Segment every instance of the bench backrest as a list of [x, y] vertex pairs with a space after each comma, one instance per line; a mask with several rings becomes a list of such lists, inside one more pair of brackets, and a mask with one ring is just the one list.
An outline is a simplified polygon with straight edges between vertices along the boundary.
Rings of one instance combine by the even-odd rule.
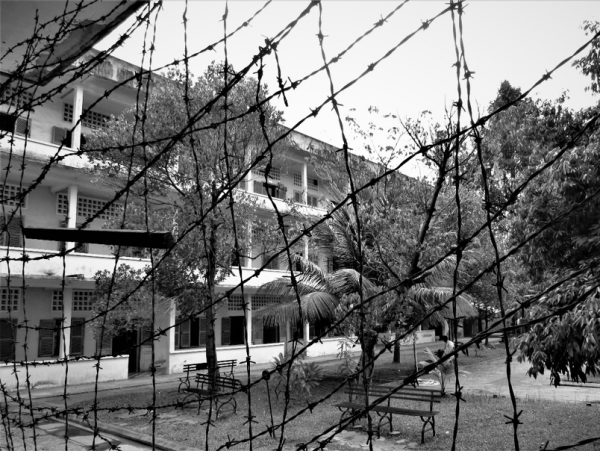
[[[236, 379], [225, 377], [217, 376], [215, 382], [214, 389], [217, 391], [228, 390], [232, 391], [241, 389], [242, 385], [240, 381]], [[210, 379], [208, 374], [201, 373], [197, 374], [195, 379], [197, 386], [204, 389], [209, 387], [210, 383]]]
[[[189, 373], [192, 372], [206, 370], [208, 369], [208, 362], [203, 362], [201, 363], [192, 363], [183, 365], [183, 372]], [[230, 367], [233, 371], [233, 367], [237, 366], [237, 360], [224, 360], [220, 361], [217, 361], [217, 368], [223, 368]]]
[[183, 371], [187, 373], [197, 371], [206, 370], [208, 369], [208, 365], [205, 361], [204, 363], [200, 363], [184, 364], [183, 367]]
[[[441, 402], [441, 392], [439, 389], [425, 388], [406, 386], [389, 395], [389, 399], [396, 399], [416, 401], [420, 402], [439, 403]], [[371, 385], [368, 391], [368, 395], [374, 398], [378, 398], [388, 394], [396, 387], [377, 385]], [[363, 384], [353, 384], [346, 387], [345, 393], [348, 394], [351, 400], [355, 396], [365, 397], [365, 390]]]

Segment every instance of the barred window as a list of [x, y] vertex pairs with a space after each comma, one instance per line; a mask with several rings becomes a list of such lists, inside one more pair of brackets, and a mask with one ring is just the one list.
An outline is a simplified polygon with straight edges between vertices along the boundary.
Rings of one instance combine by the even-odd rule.
[[[0, 200], [0, 204], [1, 203], [8, 206], [18, 206], [18, 202], [17, 198], [26, 188], [16, 185], [6, 183], [8, 184], [0, 184], [0, 189], [2, 193]], [[27, 194], [20, 202], [22, 208], [27, 208]]]
[[243, 296], [238, 294], [233, 294], [228, 297], [228, 310], [231, 311], [239, 311], [243, 310]]
[[256, 311], [269, 305], [281, 302], [281, 297], [273, 295], [252, 295], [252, 310]]
[[319, 191], [318, 182], [318, 180], [313, 178], [308, 178], [308, 189], [314, 191]]
[[[84, 126], [88, 128], [105, 128], [107, 122], [110, 118], [109, 116], [93, 111], [88, 111], [83, 117], [81, 123]], [[66, 122], [72, 123], [74, 114], [73, 105], [65, 103], [63, 113], [63, 120]]]
[[73, 106], [74, 105], [65, 103], [64, 105], [63, 114], [63, 120], [66, 122], [72, 123], [73, 121], [74, 109], [73, 111]]
[[[281, 173], [280, 168], [272, 167], [269, 172], [269, 177], [270, 179], [279, 181], [281, 178]], [[253, 173], [260, 177], [264, 180], [265, 174], [265, 170], [263, 169], [255, 169], [254, 168]]]
[[308, 194], [307, 197], [307, 204], [313, 207], [319, 207], [319, 197], [317, 196]]
[[67, 195], [63, 194], [58, 194], [57, 199], [57, 214], [61, 214], [68, 215], [68, 199]]
[[293, 175], [293, 180], [294, 186], [301, 187], [302, 187], [302, 178], [301, 174], [295, 173]]
[[58, 290], [54, 290], [52, 294], [52, 311], [62, 311], [63, 309], [63, 295], [62, 291]]
[[0, 292], [0, 311], [8, 312], [11, 311], [18, 311], [20, 302], [21, 294], [21, 289], [12, 289], [2, 288]]
[[[77, 216], [80, 216], [88, 218], [93, 217], [106, 203], [107, 201], [78, 196], [77, 205]], [[59, 193], [57, 199], [57, 214], [68, 214], [68, 198], [66, 194]], [[98, 217], [102, 219], [108, 219], [112, 217], [117, 217], [122, 211], [122, 206], [113, 204]]]
[[33, 96], [31, 93], [25, 91], [21, 91], [18, 95], [16, 94], [19, 89], [13, 86], [9, 86], [5, 88], [5, 89], [0, 98], [0, 103], [5, 104], [9, 104], [15, 105], [16, 108], [20, 108], [24, 107], [27, 103], [31, 103]]
[[91, 299], [93, 291], [91, 290], [73, 290], [73, 311], [88, 311], [92, 310], [92, 299]]

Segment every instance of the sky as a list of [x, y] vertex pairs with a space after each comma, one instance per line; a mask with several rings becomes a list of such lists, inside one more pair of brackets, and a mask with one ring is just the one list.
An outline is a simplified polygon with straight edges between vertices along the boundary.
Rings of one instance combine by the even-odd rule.
[[[483, 113], [495, 97], [501, 82], [506, 79], [513, 85], [525, 90], [587, 40], [582, 27], [584, 20], [600, 20], [600, 1], [503, 1], [475, 0], [468, 3], [463, 16], [463, 36], [467, 63], [472, 73], [472, 102]], [[415, 118], [427, 109], [436, 120], [442, 120], [446, 109], [458, 98], [452, 20], [446, 13], [399, 47], [373, 70], [339, 97], [342, 118], [351, 115], [364, 125], [374, 118], [367, 113], [369, 106], [376, 106], [382, 114], [391, 113], [403, 119]], [[334, 86], [338, 89], [359, 76], [367, 67], [392, 49], [408, 35], [446, 8], [447, 1], [419, 0], [406, 3], [388, 20], [358, 44], [330, 69]], [[378, 21], [402, 3], [393, 1], [323, 0], [322, 20], [325, 54], [330, 58], [341, 52]], [[308, 1], [274, 0], [246, 27], [229, 39], [227, 49], [230, 62], [238, 69], [247, 66], [267, 37], [272, 38], [308, 6]], [[315, 8], [302, 18], [277, 48], [283, 79], [298, 80], [321, 66], [323, 61], [317, 35], [319, 31], [319, 8]], [[170, 63], [184, 54], [183, 0], [166, 0], [156, 22], [156, 40], [153, 67]], [[192, 1], [188, 2], [188, 52], [193, 53], [222, 38], [225, 1]], [[568, 64], [534, 92], [534, 98], [555, 99], [568, 90], [567, 106], [577, 109], [593, 105], [599, 100], [584, 90], [589, 80]], [[274, 103], [283, 112], [286, 126], [293, 126], [329, 96], [329, 78], [322, 72], [287, 95], [288, 107], [279, 99]], [[306, 121], [297, 130], [341, 148], [342, 140], [337, 117], [328, 105], [317, 116]], [[249, 19], [265, 2], [235, 0], [228, 3], [227, 28], [230, 32]], [[143, 29], [139, 31], [113, 55], [135, 64], [140, 64], [142, 55]], [[220, 45], [194, 59], [189, 67], [197, 77], [212, 60], [224, 60], [224, 46]], [[265, 81], [273, 91], [277, 87], [275, 58], [272, 54], [266, 60]], [[97, 47], [103, 49], [122, 31], [123, 27]], [[360, 142], [351, 139], [350, 146], [360, 153]]]

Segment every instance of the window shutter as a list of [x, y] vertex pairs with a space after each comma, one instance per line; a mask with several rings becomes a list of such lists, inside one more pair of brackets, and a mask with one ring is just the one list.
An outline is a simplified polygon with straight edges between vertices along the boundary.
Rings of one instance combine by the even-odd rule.
[[264, 192], [264, 188], [263, 183], [258, 181], [254, 181], [253, 184], [253, 188], [254, 193], [261, 194], [265, 194]]
[[31, 135], [31, 119], [17, 118], [15, 126], [15, 134], [30, 137]]
[[70, 130], [54, 126], [53, 129], [53, 136], [52, 143], [58, 145], [63, 145], [67, 147], [71, 147], [72, 136], [72, 132]]
[[16, 247], [22, 247], [22, 221], [21, 217], [14, 215], [6, 227], [6, 220], [11, 217], [8, 215], [0, 215], [0, 245]]
[[224, 346], [229, 345], [231, 340], [231, 319], [228, 317], [223, 317], [221, 321], [221, 345]]
[[189, 320], [184, 321], [186, 322], [181, 323], [180, 328], [180, 347], [183, 348], [189, 348], [190, 346], [190, 337], [191, 321]]
[[38, 357], [54, 357], [55, 341], [55, 319], [49, 320], [40, 320], [39, 329]]
[[252, 338], [253, 344], [259, 344], [263, 343], [263, 321], [260, 319], [255, 319], [253, 320], [252, 329]]
[[303, 203], [303, 200], [302, 193], [297, 191], [294, 191], [294, 202], [297, 203]]
[[309, 334], [308, 341], [316, 336], [315, 331], [315, 325], [312, 323], [310, 323], [309, 326]]
[[71, 322], [71, 331], [70, 342], [69, 355], [82, 355], [84, 350], [84, 328], [85, 330], [84, 318], [73, 318]]
[[207, 322], [206, 318], [199, 318], [200, 322], [199, 324], [200, 324], [199, 328], [200, 330], [199, 335], [200, 333], [199, 340], [199, 345], [206, 345], [207, 337]]
[[15, 343], [16, 339], [15, 328], [15, 324], [14, 319], [12, 322], [7, 320], [0, 320], [0, 361], [15, 361]]

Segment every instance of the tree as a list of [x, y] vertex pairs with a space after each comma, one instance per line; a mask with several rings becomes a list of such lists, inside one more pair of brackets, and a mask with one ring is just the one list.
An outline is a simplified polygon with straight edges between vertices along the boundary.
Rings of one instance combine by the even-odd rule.
[[[128, 228], [172, 231], [178, 243], [156, 269], [154, 276], [157, 288], [162, 295], [178, 301], [179, 322], [204, 312], [207, 320], [207, 342], [206, 351], [209, 373], [213, 378], [218, 374], [214, 326], [217, 303], [221, 296], [216, 293], [216, 285], [232, 272], [232, 265], [244, 256], [243, 245], [249, 241], [250, 225], [258, 220], [252, 198], [240, 191], [232, 192], [233, 188], [243, 185], [244, 175], [266, 146], [265, 132], [272, 139], [282, 114], [267, 104], [259, 108], [253, 106], [267, 95], [267, 89], [252, 78], [244, 78], [228, 87], [225, 83], [225, 70], [230, 81], [235, 78], [235, 70], [213, 62], [195, 82], [178, 70], [171, 70], [165, 78], [158, 79], [152, 87], [148, 100], [110, 121], [107, 127], [96, 131], [89, 144], [88, 152], [94, 164], [94, 173], [104, 181], [118, 189], [127, 189], [128, 200], [123, 217], [108, 225]], [[144, 176], [132, 184], [132, 177], [141, 171]]]
[[[509, 246], [518, 245], [536, 233], [535, 239], [527, 241], [518, 257], [511, 264], [519, 266], [519, 273], [515, 277], [515, 300], [524, 306], [532, 304], [520, 321], [530, 324], [518, 340], [519, 360], [532, 363], [528, 373], [534, 377], [548, 368], [554, 384], [560, 384], [561, 376], [568, 373], [572, 379], [585, 381], [588, 374], [597, 374], [600, 357], [597, 351], [599, 281], [593, 269], [597, 264], [600, 248], [598, 224], [600, 220], [600, 204], [598, 200], [600, 155], [597, 126], [586, 127], [587, 121], [598, 113], [597, 107], [574, 112], [563, 107], [565, 95], [555, 101], [541, 100], [523, 101], [495, 117], [484, 137], [487, 166], [490, 170], [490, 180], [496, 190], [498, 205], [508, 202], [517, 186], [529, 181], [527, 187], [507, 210], [503, 237]], [[595, 80], [596, 42], [589, 54], [574, 63]], [[490, 110], [516, 97], [520, 91], [503, 82], [497, 100], [490, 105]], [[555, 163], [531, 179], [546, 163], [555, 160], [565, 148], [569, 149]], [[594, 30], [598, 26], [587, 23], [586, 30]], [[592, 83], [592, 92], [598, 87]]]

